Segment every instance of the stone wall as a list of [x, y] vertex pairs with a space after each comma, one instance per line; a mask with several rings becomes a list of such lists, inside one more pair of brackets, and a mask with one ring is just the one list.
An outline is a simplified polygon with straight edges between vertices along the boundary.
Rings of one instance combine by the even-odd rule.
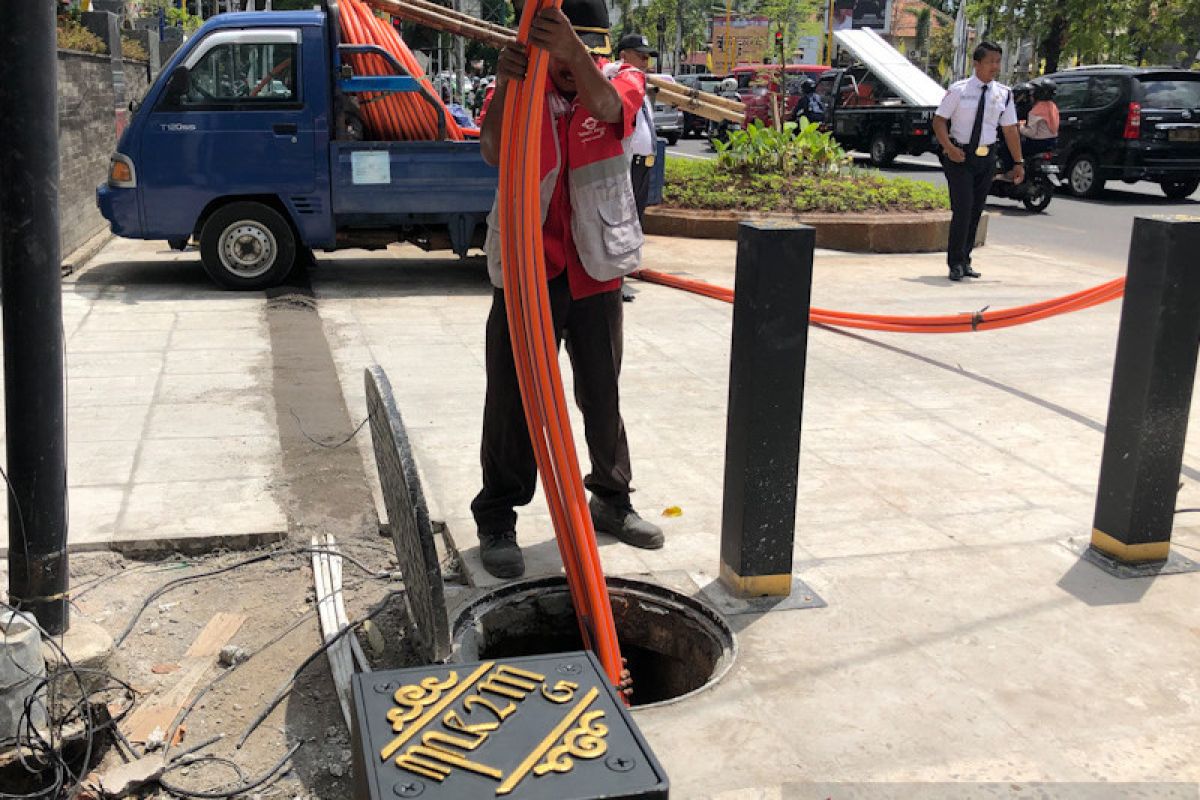
[[59, 185], [60, 241], [64, 258], [105, 228], [107, 224], [100, 215], [95, 202], [95, 188], [106, 179], [110, 154], [115, 150], [119, 126], [123, 124], [128, 113], [124, 108], [130, 98], [141, 99], [148, 85], [147, 67], [144, 62], [125, 60], [122, 65], [124, 76], [124, 96], [119, 103], [114, 89], [113, 62], [109, 56], [60, 50], [58, 54], [58, 89], [60, 180]]

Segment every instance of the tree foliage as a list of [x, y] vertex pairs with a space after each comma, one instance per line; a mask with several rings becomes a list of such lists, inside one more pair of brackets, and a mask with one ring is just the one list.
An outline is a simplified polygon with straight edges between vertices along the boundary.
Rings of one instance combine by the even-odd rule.
[[969, 0], [968, 11], [972, 20], [984, 18], [989, 38], [1004, 41], [1033, 36], [1040, 59], [1044, 60], [1046, 71], [1054, 71], [1072, 59], [1085, 63], [1116, 63], [1139, 64], [1151, 63], [1190, 64], [1200, 43], [1200, 0], [1104, 0], [1102, 14], [1096, 0]]

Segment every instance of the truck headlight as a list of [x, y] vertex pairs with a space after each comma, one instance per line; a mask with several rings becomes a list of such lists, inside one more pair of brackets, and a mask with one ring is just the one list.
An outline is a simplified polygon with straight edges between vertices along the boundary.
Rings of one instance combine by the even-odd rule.
[[108, 182], [111, 187], [118, 188], [135, 188], [137, 184], [135, 166], [130, 158], [120, 153], [114, 153], [110, 158], [110, 167], [108, 177]]

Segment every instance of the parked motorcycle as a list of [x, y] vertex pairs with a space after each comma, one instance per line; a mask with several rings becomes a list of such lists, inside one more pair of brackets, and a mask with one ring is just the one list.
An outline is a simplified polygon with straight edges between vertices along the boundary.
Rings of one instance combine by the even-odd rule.
[[1059, 168], [1054, 162], [1055, 153], [1051, 150], [1028, 157], [1026, 161], [1025, 179], [1021, 184], [1015, 184], [1009, 179], [1005, 177], [1006, 173], [998, 171], [989, 191], [992, 196], [1020, 201], [1030, 211], [1039, 213], [1045, 210], [1051, 202], [1055, 188], [1059, 182]]

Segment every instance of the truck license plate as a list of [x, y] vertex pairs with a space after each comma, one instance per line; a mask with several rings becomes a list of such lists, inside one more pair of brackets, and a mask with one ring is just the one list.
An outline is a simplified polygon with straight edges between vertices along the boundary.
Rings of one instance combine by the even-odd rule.
[[1169, 131], [1169, 141], [1176, 142], [1200, 142], [1200, 128], [1189, 128], [1187, 129], [1177, 129]]

